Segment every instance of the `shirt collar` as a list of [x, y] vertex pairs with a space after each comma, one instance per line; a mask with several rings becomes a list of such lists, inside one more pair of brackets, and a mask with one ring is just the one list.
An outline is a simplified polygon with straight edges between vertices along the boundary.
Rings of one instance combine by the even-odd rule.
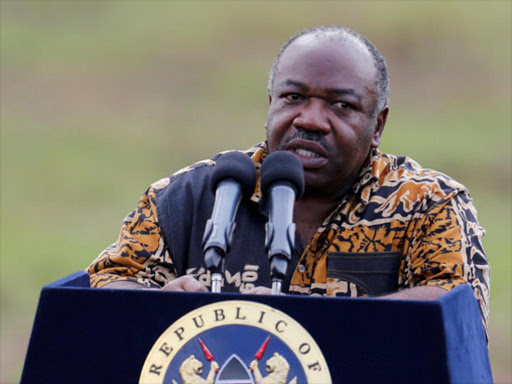
[[256, 203], [260, 202], [262, 196], [260, 182], [260, 173], [262, 163], [268, 154], [268, 146], [266, 141], [265, 141], [258, 144], [249, 150], [251, 153], [251, 158], [256, 166], [257, 173], [256, 184], [255, 189], [252, 196], [251, 196], [250, 200]]
[[381, 162], [382, 154], [377, 148], [372, 149], [359, 174], [358, 178], [353, 187], [354, 194], [363, 204], [367, 205], [371, 197], [372, 185], [380, 178], [381, 172]]

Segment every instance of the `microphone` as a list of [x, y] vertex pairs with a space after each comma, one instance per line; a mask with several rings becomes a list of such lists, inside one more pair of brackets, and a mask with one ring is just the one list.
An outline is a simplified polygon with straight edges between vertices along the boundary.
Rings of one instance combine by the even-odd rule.
[[202, 242], [206, 268], [212, 272], [212, 292], [220, 292], [222, 277], [224, 270], [224, 256], [228, 253], [231, 246], [236, 225], [234, 221], [239, 204], [243, 196], [250, 196], [254, 191], [256, 180], [256, 166], [249, 156], [240, 152], [230, 152], [221, 156], [217, 162], [211, 176], [210, 186], [215, 196], [215, 201], [211, 218], [207, 221]]
[[282, 282], [285, 276], [295, 243], [295, 231], [296, 227], [293, 219], [294, 201], [299, 199], [304, 191], [304, 173], [302, 164], [298, 157], [286, 151], [275, 151], [264, 160], [261, 170], [261, 189], [263, 194], [268, 197], [269, 205], [269, 220], [266, 225], [266, 235], [265, 244], [270, 262], [272, 282], [272, 294], [280, 294]]

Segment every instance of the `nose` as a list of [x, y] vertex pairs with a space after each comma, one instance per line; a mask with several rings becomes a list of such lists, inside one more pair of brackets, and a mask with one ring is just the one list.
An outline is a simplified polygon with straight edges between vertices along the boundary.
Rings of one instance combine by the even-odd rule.
[[325, 110], [324, 101], [319, 99], [311, 98], [305, 103], [304, 103], [298, 115], [294, 120], [294, 124], [296, 128], [301, 128], [305, 130], [314, 131], [326, 134], [330, 132], [331, 127], [328, 118], [327, 111]]

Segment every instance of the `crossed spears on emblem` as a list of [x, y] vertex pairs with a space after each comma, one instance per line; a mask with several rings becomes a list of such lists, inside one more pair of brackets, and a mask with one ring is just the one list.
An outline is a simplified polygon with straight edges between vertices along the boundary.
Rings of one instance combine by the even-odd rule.
[[[255, 357], [256, 361], [257, 361], [261, 360], [269, 342], [271, 336], [267, 336], [267, 337], [255, 355]], [[202, 340], [198, 336], [198, 340], [201, 346], [203, 352], [206, 358], [211, 363], [214, 359], [214, 357]], [[250, 370], [252, 373], [253, 369], [251, 366]], [[219, 370], [217, 367], [216, 371], [218, 374]]]

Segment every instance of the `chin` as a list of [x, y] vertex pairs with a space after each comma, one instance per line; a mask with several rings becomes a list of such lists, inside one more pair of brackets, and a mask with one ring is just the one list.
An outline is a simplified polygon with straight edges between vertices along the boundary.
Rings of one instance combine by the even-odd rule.
[[320, 184], [322, 183], [308, 182], [306, 179], [304, 194], [303, 192], [303, 196], [319, 196], [323, 195], [328, 194], [330, 189], [328, 185]]
[[[325, 178], [317, 177], [319, 175], [312, 175], [305, 172], [305, 190], [303, 196], [322, 197], [322, 196], [331, 198], [334, 197], [338, 198], [344, 195], [349, 188], [351, 187], [352, 183], [345, 183], [341, 186], [332, 180], [326, 180]], [[340, 177], [335, 181], [339, 181]]]

